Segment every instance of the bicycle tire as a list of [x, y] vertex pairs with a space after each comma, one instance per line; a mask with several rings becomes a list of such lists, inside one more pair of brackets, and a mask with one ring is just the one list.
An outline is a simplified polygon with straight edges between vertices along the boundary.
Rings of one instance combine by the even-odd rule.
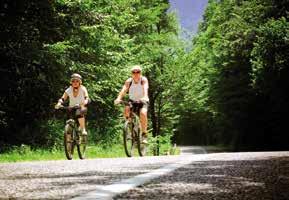
[[143, 138], [142, 137], [142, 133], [140, 121], [139, 117], [136, 115], [134, 115], [134, 127], [133, 131], [134, 129], [134, 134], [136, 138], [137, 142], [137, 147], [139, 155], [140, 156], [144, 156], [146, 155], [146, 151], [147, 149], [146, 145], [142, 143]]
[[80, 159], [85, 159], [86, 148], [87, 140], [87, 135], [78, 135], [78, 138], [81, 137], [81, 142], [78, 141], [77, 146], [78, 155]]
[[68, 160], [72, 160], [73, 156], [74, 149], [73, 132], [73, 127], [72, 127], [68, 124], [66, 124], [64, 134], [64, 146], [65, 154]]
[[132, 123], [128, 121], [125, 121], [125, 122], [123, 130], [123, 140], [125, 152], [128, 157], [132, 157], [133, 155], [134, 148], [135, 144], [133, 138]]

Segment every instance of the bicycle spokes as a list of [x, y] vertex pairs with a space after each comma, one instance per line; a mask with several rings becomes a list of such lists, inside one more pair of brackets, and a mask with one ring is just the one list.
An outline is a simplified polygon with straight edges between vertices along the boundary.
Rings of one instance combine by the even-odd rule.
[[87, 142], [87, 135], [80, 135], [79, 130], [78, 132], [78, 127], [75, 123], [75, 121], [71, 120], [69, 124], [68, 122], [65, 127], [64, 138], [64, 148], [67, 159], [70, 160], [74, 157], [73, 156], [75, 145], [77, 146], [78, 155], [80, 159], [84, 159], [85, 157], [86, 148]]
[[133, 144], [135, 144], [134, 140], [133, 131], [132, 123], [128, 121], [126, 121], [124, 126], [123, 135], [123, 139], [125, 151], [126, 155], [129, 157], [133, 156], [134, 147], [135, 145]]
[[126, 155], [129, 157], [133, 156], [136, 150], [140, 156], [144, 156], [146, 152], [146, 145], [142, 144], [141, 130], [140, 123], [139, 119], [137, 115], [134, 115], [132, 120], [128, 121], [125, 122], [123, 135], [125, 151]]
[[78, 138], [77, 148], [78, 154], [80, 159], [84, 159], [85, 157], [86, 148], [87, 140], [87, 135], [81, 135], [79, 132], [78, 135], [79, 133]]
[[66, 127], [70, 125], [66, 125], [65, 129], [64, 138], [64, 147], [66, 156], [68, 160], [71, 160], [73, 156], [74, 149], [73, 132], [74, 131], [70, 132], [72, 130], [71, 127]]

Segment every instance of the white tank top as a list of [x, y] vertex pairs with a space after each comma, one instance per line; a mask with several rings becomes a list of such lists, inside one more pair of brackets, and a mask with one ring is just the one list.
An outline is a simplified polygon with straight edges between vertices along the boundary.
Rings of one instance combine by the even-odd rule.
[[68, 95], [69, 99], [69, 106], [75, 106], [77, 104], [81, 104], [85, 100], [85, 96], [87, 93], [87, 91], [85, 87], [81, 85], [79, 89], [78, 95], [75, 98], [73, 95], [73, 87], [71, 86], [65, 90], [65, 93]]
[[144, 89], [142, 84], [141, 83], [142, 78], [139, 78], [141, 79], [137, 82], [139, 83], [135, 83], [133, 79], [131, 79], [131, 84], [129, 90], [129, 99], [134, 100], [132, 101], [137, 101], [144, 97]]

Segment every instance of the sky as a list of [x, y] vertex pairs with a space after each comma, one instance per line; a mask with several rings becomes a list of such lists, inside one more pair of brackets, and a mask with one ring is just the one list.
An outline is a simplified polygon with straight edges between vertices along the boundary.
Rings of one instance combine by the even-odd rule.
[[178, 15], [180, 22], [180, 24], [182, 28], [192, 32], [193, 34], [197, 32], [198, 24], [202, 18], [202, 16], [207, 5], [208, 0], [169, 0], [170, 4], [171, 7], [170, 7], [169, 11], [175, 11]]

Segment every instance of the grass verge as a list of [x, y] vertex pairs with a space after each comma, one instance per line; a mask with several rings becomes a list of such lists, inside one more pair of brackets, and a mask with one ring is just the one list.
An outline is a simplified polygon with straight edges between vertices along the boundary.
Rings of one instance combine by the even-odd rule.
[[[63, 149], [58, 149], [50, 150], [40, 149], [32, 150], [29, 146], [23, 145], [20, 147], [14, 148], [14, 149], [8, 152], [0, 154], [0, 162], [16, 162], [29, 161], [52, 160], [66, 160], [65, 153]], [[124, 152], [123, 147], [122, 145], [118, 144], [119, 145], [114, 145], [110, 147], [105, 147], [101, 146], [91, 145], [87, 147], [86, 155], [87, 159], [98, 158], [126, 157], [124, 156], [126, 156]], [[76, 148], [75, 147], [74, 155], [73, 159], [79, 159], [78, 156]]]
[[[0, 154], [0, 163], [11, 162], [37, 161], [54, 160], [66, 160], [65, 153], [63, 149], [53, 149], [55, 150], [38, 149], [32, 150], [28, 145], [21, 145], [23, 146], [13, 148], [8, 152]], [[123, 144], [115, 144], [111, 146], [99, 145], [88, 145], [86, 153], [86, 159], [101, 158], [109, 158], [126, 157], [124, 150]], [[174, 155], [179, 154], [179, 149], [175, 148], [168, 153], [167, 149], [166, 147], [164, 152], [161, 145], [160, 152], [161, 155]], [[75, 147], [73, 159], [76, 160], [78, 159], [77, 149]], [[148, 152], [148, 156], [152, 156], [152, 152]]]

